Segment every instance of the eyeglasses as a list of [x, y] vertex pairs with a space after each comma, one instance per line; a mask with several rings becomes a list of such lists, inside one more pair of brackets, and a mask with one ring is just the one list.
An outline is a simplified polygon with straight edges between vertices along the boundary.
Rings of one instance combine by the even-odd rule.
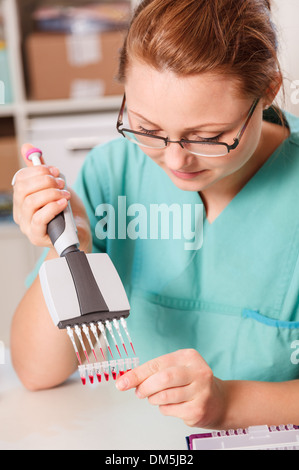
[[252, 105], [245, 121], [237, 135], [234, 139], [234, 143], [232, 145], [222, 142], [218, 142], [206, 140], [192, 140], [182, 139], [178, 141], [173, 141], [160, 136], [151, 135], [141, 132], [125, 128], [121, 128], [123, 125], [123, 117], [126, 101], [126, 95], [124, 95], [123, 100], [119, 114], [117, 124], [117, 131], [124, 137], [135, 144], [139, 145], [139, 146], [151, 149], [162, 149], [167, 147], [171, 143], [176, 143], [189, 152], [197, 156], [208, 157], [219, 157], [228, 155], [230, 151], [236, 149], [239, 144], [242, 137], [258, 104], [259, 99], [256, 99]]

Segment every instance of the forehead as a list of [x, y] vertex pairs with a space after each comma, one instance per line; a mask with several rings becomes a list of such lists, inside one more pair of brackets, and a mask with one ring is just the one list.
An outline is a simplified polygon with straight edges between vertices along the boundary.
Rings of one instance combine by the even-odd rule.
[[169, 71], [159, 71], [148, 65], [136, 61], [131, 63], [128, 70], [125, 88], [129, 110], [139, 113], [150, 121], [158, 124], [175, 120], [185, 127], [190, 124], [203, 124], [212, 122], [235, 123], [247, 111], [251, 103], [250, 98], [239, 96], [239, 84], [236, 78], [225, 75], [204, 73], [199, 75], [187, 76], [179, 76]]

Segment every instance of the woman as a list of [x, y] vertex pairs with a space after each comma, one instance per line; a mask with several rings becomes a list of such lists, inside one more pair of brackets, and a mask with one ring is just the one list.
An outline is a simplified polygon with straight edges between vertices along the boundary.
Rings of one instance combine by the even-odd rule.
[[[290, 359], [299, 330], [298, 279], [298, 222], [299, 120], [288, 114], [284, 114], [272, 106], [282, 82], [277, 56], [277, 41], [270, 15], [270, 3], [265, 0], [219, 0], [212, 2], [201, 0], [144, 0], [136, 11], [121, 54], [119, 77], [125, 87], [125, 96], [117, 125], [122, 138], [92, 151], [86, 161], [73, 191], [65, 192], [57, 169], [47, 167], [23, 169], [16, 177], [14, 208], [14, 219], [33, 243], [40, 246], [50, 246], [45, 225], [71, 201], [83, 251], [107, 251], [116, 265], [127, 291], [131, 305], [129, 326], [142, 365], [117, 381], [118, 390], [136, 389], [136, 395], [160, 407], [162, 414], [176, 416], [191, 426], [224, 429], [265, 423], [269, 425], [299, 421], [299, 408], [295, 401], [299, 391], [299, 367]], [[76, 369], [76, 363], [71, 344], [65, 334], [54, 327], [45, 307], [38, 280], [35, 280], [16, 311], [12, 329], [12, 353], [15, 367], [24, 383], [30, 389], [50, 387], [61, 383]], [[152, 204], [177, 204], [182, 208], [204, 204], [203, 243], [198, 249], [186, 250], [183, 239], [156, 239], [144, 237], [106, 237], [99, 217], [101, 204], [106, 203], [116, 208], [120, 196], [125, 197], [127, 206], [137, 203], [150, 210]], [[126, 102], [128, 123], [122, 118]], [[48, 257], [57, 256], [51, 248]]]

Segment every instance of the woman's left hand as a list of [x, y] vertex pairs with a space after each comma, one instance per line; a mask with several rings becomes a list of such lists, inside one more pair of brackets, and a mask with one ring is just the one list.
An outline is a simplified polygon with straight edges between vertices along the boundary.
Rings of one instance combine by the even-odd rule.
[[162, 415], [176, 417], [182, 419], [187, 426], [207, 428], [216, 428], [222, 420], [225, 409], [225, 395], [222, 381], [214, 377], [213, 372], [198, 352], [192, 349], [183, 349], [154, 359], [128, 372], [117, 380], [116, 385], [118, 389], [122, 391], [136, 388], [136, 394], [138, 398], [147, 398], [150, 404], [159, 406]]

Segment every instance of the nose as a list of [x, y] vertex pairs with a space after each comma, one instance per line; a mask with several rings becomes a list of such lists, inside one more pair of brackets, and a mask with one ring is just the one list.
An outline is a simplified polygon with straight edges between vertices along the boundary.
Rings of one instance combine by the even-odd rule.
[[180, 143], [174, 142], [176, 143], [168, 143], [168, 145], [164, 151], [164, 162], [170, 170], [178, 171], [189, 166], [193, 160], [193, 157], [186, 149], [182, 148]]

